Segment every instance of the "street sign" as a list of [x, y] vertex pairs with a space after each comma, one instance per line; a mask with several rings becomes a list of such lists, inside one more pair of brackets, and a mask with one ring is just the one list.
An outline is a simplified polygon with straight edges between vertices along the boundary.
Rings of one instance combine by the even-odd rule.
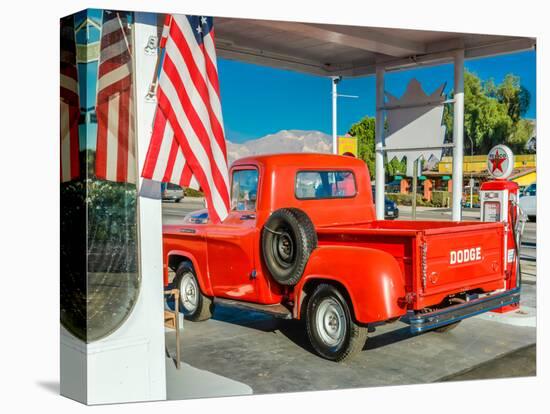
[[356, 137], [344, 136], [340, 136], [338, 139], [338, 155], [351, 155], [357, 158], [358, 154], [358, 146]]

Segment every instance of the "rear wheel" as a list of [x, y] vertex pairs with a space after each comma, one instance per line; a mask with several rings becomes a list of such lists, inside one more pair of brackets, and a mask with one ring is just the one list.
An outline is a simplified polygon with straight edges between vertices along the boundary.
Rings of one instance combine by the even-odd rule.
[[[445, 333], [450, 331], [454, 329], [459, 325], [461, 321], [459, 319], [459, 321], [433, 329], [434, 332], [441, 333]], [[447, 306], [451, 306], [454, 304], [461, 304], [466, 303], [465, 299], [461, 297], [453, 297], [447, 299]]]
[[433, 329], [434, 332], [440, 333], [444, 333], [450, 331], [454, 329], [458, 326], [461, 321], [457, 321], [459, 322], [456, 322]]
[[357, 325], [354, 321], [347, 300], [336, 287], [328, 284], [320, 284], [314, 291], [308, 301], [306, 311], [306, 322], [307, 332], [312, 346], [318, 355], [329, 360], [339, 362], [350, 359], [361, 351], [367, 339], [367, 328]]
[[190, 263], [184, 262], [178, 268], [174, 281], [174, 285], [180, 292], [180, 301], [179, 303], [180, 311], [184, 314], [184, 318], [193, 321], [204, 321], [212, 317], [213, 306], [211, 298], [202, 294], [193, 268]]

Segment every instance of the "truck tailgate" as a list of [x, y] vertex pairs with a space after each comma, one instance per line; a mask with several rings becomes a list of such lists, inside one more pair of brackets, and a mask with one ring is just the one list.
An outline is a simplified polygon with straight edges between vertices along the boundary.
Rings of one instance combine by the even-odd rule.
[[417, 273], [421, 280], [419, 281], [421, 302], [437, 302], [439, 296], [442, 300], [447, 294], [476, 289], [483, 291], [489, 291], [505, 287], [505, 259], [504, 232], [503, 226], [499, 223], [489, 226], [485, 223], [478, 224], [473, 223], [469, 226], [455, 228], [425, 229], [422, 233], [420, 247], [420, 269]]
[[407, 292], [412, 293], [412, 309], [432, 308], [440, 303], [449, 295], [466, 291], [490, 292], [505, 287], [505, 247], [504, 227], [502, 223], [475, 222], [415, 221], [395, 221], [381, 220], [368, 223], [360, 223], [349, 226], [334, 226], [317, 229], [319, 245], [331, 244], [373, 248], [383, 250], [391, 254], [397, 261], [404, 274]]

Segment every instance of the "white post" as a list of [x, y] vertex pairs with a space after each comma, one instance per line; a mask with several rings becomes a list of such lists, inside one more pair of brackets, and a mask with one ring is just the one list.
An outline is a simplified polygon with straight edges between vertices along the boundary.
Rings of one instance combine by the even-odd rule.
[[473, 177], [470, 177], [470, 208], [473, 208], [473, 195], [474, 181]]
[[[149, 182], [139, 178], [138, 188], [139, 204], [138, 214], [139, 250], [138, 256], [141, 279], [139, 296], [130, 315], [121, 327], [106, 338], [88, 345], [87, 374], [87, 404], [97, 404], [166, 400], [164, 309], [162, 256], [162, 223], [160, 193], [160, 185], [156, 189], [157, 199], [142, 197]], [[151, 36], [157, 36], [157, 17], [155, 13], [134, 13], [135, 21], [133, 27], [134, 79], [137, 158], [137, 174], [141, 172], [149, 145], [155, 104], [145, 101], [156, 62], [156, 56], [147, 55], [144, 50]]]
[[331, 77], [332, 85], [332, 128], [333, 150], [333, 154], [338, 154], [337, 119], [337, 96], [338, 98], [337, 89], [337, 85], [341, 78], [342, 77], [336, 76]]
[[463, 157], [464, 135], [463, 131], [464, 117], [464, 50], [460, 50], [456, 52], [454, 59], [454, 100], [453, 145], [454, 143], [453, 152], [452, 177], [452, 221], [461, 221], [461, 204], [463, 184]]
[[385, 181], [384, 159], [383, 146], [384, 120], [384, 113], [383, 109], [384, 103], [384, 76], [385, 70], [381, 67], [376, 67], [376, 115], [375, 148], [376, 152], [375, 159], [375, 183], [376, 181], [375, 192], [376, 217], [379, 221], [384, 219], [384, 203]]

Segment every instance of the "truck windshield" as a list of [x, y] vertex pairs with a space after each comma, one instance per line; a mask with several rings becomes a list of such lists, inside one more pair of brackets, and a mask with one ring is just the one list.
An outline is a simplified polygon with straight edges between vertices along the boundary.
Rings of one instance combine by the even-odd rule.
[[298, 199], [312, 199], [335, 198], [343, 198], [355, 196], [356, 192], [355, 177], [351, 171], [302, 171], [297, 173], [296, 179], [295, 194]]
[[232, 210], [243, 211], [255, 211], [256, 209], [257, 190], [258, 182], [258, 171], [255, 169], [246, 169], [244, 170], [237, 170], [233, 172], [231, 194], [231, 204]]

